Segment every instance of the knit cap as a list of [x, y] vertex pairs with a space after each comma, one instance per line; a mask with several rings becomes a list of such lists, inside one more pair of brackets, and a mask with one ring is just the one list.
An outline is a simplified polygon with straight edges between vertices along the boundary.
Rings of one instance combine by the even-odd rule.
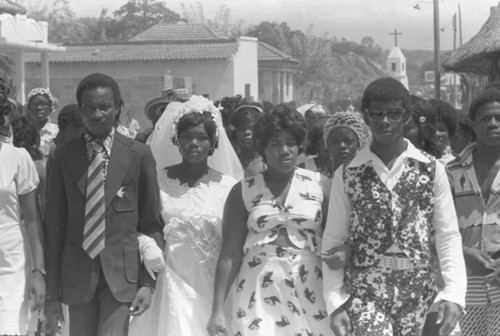
[[338, 112], [333, 114], [326, 123], [323, 130], [323, 134], [325, 145], [329, 144], [328, 143], [328, 138], [332, 130], [343, 127], [350, 129], [355, 133], [358, 138], [360, 149], [364, 145], [366, 140], [365, 127], [364, 121], [359, 117], [355, 114], [351, 112]]

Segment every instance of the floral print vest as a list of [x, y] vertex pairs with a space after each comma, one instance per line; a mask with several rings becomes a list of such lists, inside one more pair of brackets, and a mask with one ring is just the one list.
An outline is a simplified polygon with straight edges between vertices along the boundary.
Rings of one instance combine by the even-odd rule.
[[408, 159], [401, 175], [393, 190], [389, 190], [379, 177], [370, 162], [356, 167], [350, 167], [344, 168], [344, 185], [351, 204], [350, 229], [350, 235], [353, 241], [351, 265], [355, 267], [367, 267], [376, 266], [379, 260], [391, 246], [396, 245], [409, 259], [423, 263], [431, 263], [435, 254], [432, 241], [434, 202], [434, 195], [435, 159], [430, 157], [430, 163], [426, 163], [413, 159]]

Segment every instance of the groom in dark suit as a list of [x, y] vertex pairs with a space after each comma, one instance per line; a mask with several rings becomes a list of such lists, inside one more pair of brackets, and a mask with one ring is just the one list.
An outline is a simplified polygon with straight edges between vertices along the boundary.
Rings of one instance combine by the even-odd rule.
[[162, 241], [162, 224], [155, 162], [149, 147], [127, 138], [115, 131], [114, 126], [123, 103], [118, 85], [111, 77], [101, 74], [92, 74], [83, 79], [78, 86], [76, 95], [85, 128], [81, 135], [56, 149], [48, 164], [47, 181], [47, 199], [45, 212], [47, 301], [45, 313], [52, 325], [60, 311], [60, 301], [69, 306], [70, 336], [127, 336], [129, 316], [142, 314], [149, 306], [155, 283], [141, 263], [139, 251], [138, 235], [142, 233], [154, 238], [160, 245]]

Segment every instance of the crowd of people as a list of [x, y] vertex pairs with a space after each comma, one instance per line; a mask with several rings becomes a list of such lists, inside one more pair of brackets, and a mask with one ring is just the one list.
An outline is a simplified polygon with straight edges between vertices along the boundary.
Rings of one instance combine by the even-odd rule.
[[26, 107], [11, 99], [8, 85], [0, 80], [0, 335], [103, 336], [181, 335], [234, 336], [306, 335], [325, 336], [431, 336], [435, 335], [494, 336], [500, 333], [500, 86], [493, 83], [475, 98], [467, 113], [461, 113], [445, 102], [413, 96], [394, 78], [379, 78], [366, 86], [359, 109], [332, 113], [316, 102], [297, 107], [291, 102], [275, 105], [249, 97], [233, 96], [214, 101], [182, 89], [168, 90], [145, 106], [145, 113], [153, 126], [139, 132], [120, 123], [124, 103], [117, 80], [97, 72], [82, 79], [75, 92], [76, 102], [60, 109], [56, 125], [50, 119], [59, 104], [48, 89], [37, 88], [28, 93]]

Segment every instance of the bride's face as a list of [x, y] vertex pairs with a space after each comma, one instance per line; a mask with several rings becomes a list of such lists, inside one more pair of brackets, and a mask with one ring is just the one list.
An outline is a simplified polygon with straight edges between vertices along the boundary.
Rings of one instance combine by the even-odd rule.
[[206, 159], [209, 153], [211, 146], [210, 138], [207, 132], [203, 123], [199, 124], [199, 125], [186, 128], [178, 137], [178, 144], [179, 150], [184, 160], [190, 163], [195, 163], [200, 162]]

